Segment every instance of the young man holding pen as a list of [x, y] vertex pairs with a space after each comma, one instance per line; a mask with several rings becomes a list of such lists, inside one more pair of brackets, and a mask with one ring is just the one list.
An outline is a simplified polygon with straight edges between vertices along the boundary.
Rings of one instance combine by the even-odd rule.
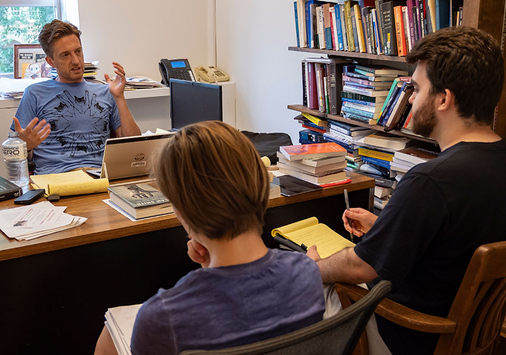
[[[447, 315], [473, 252], [479, 245], [506, 239], [506, 220], [503, 215], [506, 208], [506, 144], [491, 128], [495, 108], [501, 95], [504, 79], [504, 66], [501, 49], [491, 36], [477, 29], [465, 27], [440, 30], [423, 38], [407, 56], [407, 62], [417, 64], [412, 80], [415, 90], [410, 100], [413, 105], [414, 132], [436, 140], [442, 150], [440, 156], [426, 163], [415, 166], [402, 179], [387, 205], [378, 218], [366, 210], [353, 208], [344, 212], [343, 221], [347, 230], [358, 236], [363, 236], [362, 241], [353, 248], [349, 248], [321, 260], [314, 246], [308, 250], [308, 255], [317, 262], [324, 282], [375, 283], [383, 279], [392, 281], [394, 289], [390, 299], [419, 311], [443, 317]], [[376, 317], [380, 336], [392, 354], [432, 354], [438, 339], [438, 335], [415, 332], [398, 326], [380, 317]]]

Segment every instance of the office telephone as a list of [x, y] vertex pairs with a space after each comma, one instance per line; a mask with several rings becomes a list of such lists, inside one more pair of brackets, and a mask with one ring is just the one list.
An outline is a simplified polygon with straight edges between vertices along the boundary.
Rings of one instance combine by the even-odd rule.
[[161, 59], [159, 63], [159, 67], [160, 73], [162, 77], [162, 84], [168, 86], [170, 78], [178, 79], [182, 80], [195, 81], [195, 78], [193, 72], [187, 59], [174, 59], [170, 60], [166, 59]]
[[213, 66], [200, 66], [195, 69], [196, 77], [203, 81], [211, 83], [228, 81], [230, 79], [229, 76], [222, 71], [217, 68]]

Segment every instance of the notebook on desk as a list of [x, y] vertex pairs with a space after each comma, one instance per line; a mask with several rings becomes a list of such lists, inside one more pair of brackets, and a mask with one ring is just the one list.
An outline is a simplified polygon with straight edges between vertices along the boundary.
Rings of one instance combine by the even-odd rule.
[[154, 164], [156, 160], [157, 153], [165, 145], [167, 141], [174, 133], [163, 133], [150, 135], [115, 138], [111, 138], [106, 141], [101, 169], [94, 169], [86, 171], [92, 175], [111, 180], [148, 175], [151, 173]]

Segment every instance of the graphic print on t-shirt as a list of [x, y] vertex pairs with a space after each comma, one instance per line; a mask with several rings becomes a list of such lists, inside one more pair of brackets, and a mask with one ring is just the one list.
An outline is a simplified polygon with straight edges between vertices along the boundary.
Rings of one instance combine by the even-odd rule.
[[72, 95], [66, 90], [56, 96], [60, 103], [54, 107], [43, 112], [44, 116], [51, 127], [51, 134], [43, 144], [53, 144], [53, 142], [57, 142], [62, 146], [61, 155], [68, 154], [72, 157], [79, 151], [85, 152], [94, 155], [101, 155], [105, 144], [104, 136], [109, 136], [109, 124], [110, 110], [101, 106], [97, 100], [96, 94], [92, 94], [90, 100], [90, 93], [86, 89], [84, 97], [77, 97]]

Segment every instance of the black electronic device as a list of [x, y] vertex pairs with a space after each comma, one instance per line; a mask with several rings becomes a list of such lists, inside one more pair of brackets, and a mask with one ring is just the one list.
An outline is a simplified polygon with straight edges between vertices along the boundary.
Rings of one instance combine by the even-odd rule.
[[219, 85], [197, 82], [193, 82], [181, 80], [170, 79], [169, 83], [170, 87], [170, 114], [172, 122], [172, 130], [180, 129], [186, 125], [208, 120], [214, 120], [223, 121], [222, 92], [222, 87]]
[[187, 59], [174, 59], [170, 60], [166, 59], [161, 59], [159, 63], [159, 67], [160, 73], [162, 77], [162, 84], [168, 86], [171, 78], [190, 81], [195, 81], [195, 77], [192, 70], [190, 65]]
[[14, 200], [14, 203], [17, 204], [27, 205], [32, 203], [44, 195], [45, 191], [45, 189], [37, 189], [33, 190], [30, 190]]

